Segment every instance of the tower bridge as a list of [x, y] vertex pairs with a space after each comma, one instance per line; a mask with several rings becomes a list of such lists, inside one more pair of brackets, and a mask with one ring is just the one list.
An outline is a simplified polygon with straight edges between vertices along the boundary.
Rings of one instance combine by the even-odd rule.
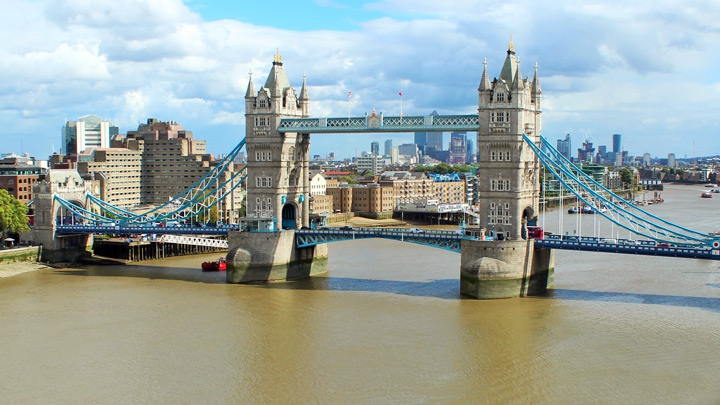
[[[247, 203], [244, 227], [255, 231], [242, 231], [232, 228], [155, 228], [155, 221], [182, 218], [190, 220], [222, 199], [226, 183], [218, 184], [218, 175], [226, 163], [221, 164], [187, 191], [161, 207], [144, 214], [135, 214], [109, 205], [92, 196], [91, 190], [84, 190], [88, 196], [86, 200], [67, 185], [39, 184], [36, 193], [36, 234], [41, 234], [48, 252], [61, 251], [69, 245], [83, 245], [82, 236], [96, 232], [142, 231], [155, 233], [178, 234], [189, 240], [204, 239], [186, 235], [227, 234], [227, 282], [240, 283], [303, 278], [327, 271], [327, 243], [342, 240], [378, 237], [428, 245], [461, 253], [461, 293], [479, 298], [496, 298], [540, 294], [552, 285], [554, 266], [553, 248], [665, 256], [720, 259], [720, 240], [674, 224], [623, 203], [622, 199], [598, 184], [561, 156], [542, 136], [542, 95], [536, 63], [533, 79], [524, 78], [511, 42], [499, 76], [491, 80], [484, 61], [478, 89], [478, 109], [476, 114], [427, 116], [385, 116], [374, 111], [362, 117], [310, 117], [310, 98], [305, 76], [299, 95], [288, 81], [280, 56], [276, 55], [265, 83], [256, 91], [251, 75], [245, 96], [246, 134], [225, 160], [230, 162], [243, 145], [247, 148], [248, 162], [244, 172], [238, 174], [246, 181]], [[421, 234], [400, 230], [309, 230], [309, 157], [310, 135], [314, 133], [367, 133], [417, 131], [472, 131], [477, 133], [479, 190], [478, 233], [430, 232]], [[540, 171], [543, 167], [582, 202], [619, 227], [643, 238], [642, 243], [634, 244], [598, 239], [573, 239], [555, 235], [542, 240], [529, 238], [529, 226], [536, 224], [540, 203]], [[57, 212], [63, 209], [82, 219], [85, 224], [56, 224]], [[482, 231], [490, 232], [495, 238], [483, 238]], [[239, 177], [228, 180], [238, 184]]]

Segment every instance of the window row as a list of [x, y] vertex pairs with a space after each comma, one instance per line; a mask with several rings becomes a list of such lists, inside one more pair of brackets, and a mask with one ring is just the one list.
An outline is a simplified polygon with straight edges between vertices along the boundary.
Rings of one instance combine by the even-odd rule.
[[491, 112], [491, 122], [495, 123], [510, 122], [509, 112]]
[[255, 126], [265, 126], [270, 125], [270, 121], [269, 117], [255, 117], [254, 122], [255, 120]]
[[261, 188], [271, 188], [272, 186], [272, 178], [270, 177], [256, 177], [256, 187]]
[[272, 210], [272, 202], [271, 198], [267, 198], [266, 200], [260, 197], [256, 198], [256, 209], [259, 210]]
[[255, 160], [258, 161], [272, 161], [272, 152], [268, 151], [256, 151], [255, 154]]
[[495, 179], [491, 180], [491, 184], [490, 190], [493, 191], [510, 191], [510, 180], [500, 180]]
[[512, 156], [511, 151], [497, 151], [493, 150], [491, 151], [490, 152], [490, 161], [510, 161]]

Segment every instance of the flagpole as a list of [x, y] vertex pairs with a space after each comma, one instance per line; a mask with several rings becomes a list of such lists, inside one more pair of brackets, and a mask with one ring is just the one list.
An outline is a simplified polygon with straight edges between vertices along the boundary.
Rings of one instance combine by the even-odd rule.
[[400, 100], [400, 118], [402, 124], [403, 112], [403, 103], [402, 92], [399, 92]]
[[348, 92], [348, 127], [350, 124], [350, 102], [352, 93], [350, 92]]

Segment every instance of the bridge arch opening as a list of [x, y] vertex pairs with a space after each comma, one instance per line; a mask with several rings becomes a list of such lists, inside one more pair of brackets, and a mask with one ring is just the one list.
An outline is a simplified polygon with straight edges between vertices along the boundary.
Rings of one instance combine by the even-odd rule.
[[282, 209], [282, 229], [297, 229], [297, 208], [294, 203], [286, 203]]
[[536, 219], [534, 211], [532, 207], [528, 206], [523, 210], [521, 222], [521, 236], [524, 240], [528, 239], [528, 231], [527, 227], [530, 226], [535, 225]]
[[[84, 219], [80, 218], [71, 211], [65, 208], [56, 202], [54, 212], [52, 217], [56, 225], [74, 225], [79, 224], [85, 222]], [[85, 204], [79, 201], [75, 200], [68, 200], [69, 203], [77, 207], [84, 208]]]

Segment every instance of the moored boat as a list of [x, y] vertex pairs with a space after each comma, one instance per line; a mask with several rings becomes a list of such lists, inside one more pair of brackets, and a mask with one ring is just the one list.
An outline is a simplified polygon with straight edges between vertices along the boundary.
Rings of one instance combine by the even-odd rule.
[[217, 261], [211, 262], [203, 262], [202, 265], [202, 271], [225, 271], [227, 267], [226, 261], [224, 257], [220, 257]]
[[712, 198], [712, 194], [708, 191], [703, 191], [700, 197], [703, 198]]

